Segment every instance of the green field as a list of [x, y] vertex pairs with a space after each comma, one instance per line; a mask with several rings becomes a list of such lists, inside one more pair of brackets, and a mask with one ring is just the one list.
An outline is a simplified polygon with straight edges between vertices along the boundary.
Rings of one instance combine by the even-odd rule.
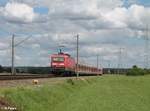
[[118, 76], [116, 75], [112, 76], [108, 75], [110, 76], [104, 76], [96, 78], [94, 78], [86, 80], [68, 80], [63, 83], [61, 83], [54, 85], [49, 85], [49, 84], [42, 86], [38, 86], [22, 88], [23, 87], [19, 88], [0, 90], [1, 95], [2, 95], [8, 98], [15, 103], [18, 107], [24, 111], [149, 111], [150, 109], [150, 76], [126, 77], [128, 76]]

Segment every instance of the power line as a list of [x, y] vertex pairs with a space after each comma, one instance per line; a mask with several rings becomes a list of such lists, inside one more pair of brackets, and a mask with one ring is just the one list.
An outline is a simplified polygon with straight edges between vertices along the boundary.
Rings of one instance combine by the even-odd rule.
[[77, 36], [77, 56], [76, 54], [77, 58], [76, 71], [76, 75], [77, 79], [79, 75], [78, 68], [79, 56], [79, 35], [77, 34], [76, 38]]
[[5, 48], [0, 48], [0, 51], [9, 50], [11, 48], [9, 47]]
[[18, 43], [14, 45], [16, 47], [25, 42], [33, 36], [31, 35], [27, 37]]
[[26, 38], [19, 42], [20, 43], [15, 44], [15, 35], [13, 33], [12, 38], [12, 64], [11, 69], [12, 75], [15, 75], [16, 71], [15, 73], [15, 64], [14, 66], [15, 58], [15, 47], [16, 47], [28, 40], [28, 39], [32, 37], [33, 36], [30, 36]]
[[145, 54], [144, 57], [145, 55], [144, 62], [144, 66], [147, 70], [149, 67], [149, 26], [147, 24], [146, 26], [144, 40], [145, 38]]
[[122, 67], [122, 55], [124, 48], [119, 48], [118, 57], [118, 75], [120, 72], [119, 68], [120, 70]]
[[[18, 43], [13, 45], [15, 46], [13, 47], [16, 47], [20, 45], [25, 42], [33, 36], [31, 35], [27, 37]], [[9, 47], [5, 48], [0, 48], [0, 50], [7, 50], [11, 48], [12, 47]], [[13, 33], [13, 35], [14, 35], [14, 34]], [[14, 42], [15, 42], [15, 41], [14, 40]]]
[[97, 76], [99, 73], [98, 74], [99, 71], [99, 54], [97, 54]]
[[14, 43], [15, 35], [13, 33], [12, 38], [12, 65], [11, 70], [13, 76], [15, 73], [14, 60]]

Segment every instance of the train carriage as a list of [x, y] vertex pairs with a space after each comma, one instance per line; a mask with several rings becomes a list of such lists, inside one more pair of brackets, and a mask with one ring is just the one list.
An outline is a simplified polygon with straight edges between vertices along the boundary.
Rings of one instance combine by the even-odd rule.
[[[70, 75], [75, 75], [76, 69], [77, 71], [76, 67], [76, 63], [74, 58], [73, 58], [68, 54], [60, 52], [61, 53], [51, 55], [51, 63], [52, 73], [59, 75], [67, 75], [72, 76]], [[78, 67], [78, 73], [81, 75], [102, 75], [102, 69], [98, 69], [98, 68], [85, 65], [83, 65], [79, 64]]]

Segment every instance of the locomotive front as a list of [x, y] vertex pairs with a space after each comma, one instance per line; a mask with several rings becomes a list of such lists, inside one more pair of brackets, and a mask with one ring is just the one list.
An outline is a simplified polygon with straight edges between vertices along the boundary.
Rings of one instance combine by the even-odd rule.
[[53, 54], [51, 57], [51, 63], [52, 73], [60, 73], [64, 71], [65, 69], [65, 62], [64, 64], [65, 58], [63, 54]]
[[75, 66], [75, 62], [73, 58], [71, 58], [69, 54], [61, 53], [57, 53], [59, 54], [53, 54], [51, 57], [51, 63], [52, 73], [57, 74], [71, 74], [69, 73], [74, 72]]

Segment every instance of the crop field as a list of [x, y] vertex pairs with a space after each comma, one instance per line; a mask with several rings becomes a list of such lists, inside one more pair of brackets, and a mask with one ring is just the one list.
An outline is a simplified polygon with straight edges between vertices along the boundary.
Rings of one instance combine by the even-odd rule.
[[0, 95], [13, 103], [19, 110], [24, 111], [149, 111], [150, 107], [150, 76], [140, 76], [134, 77], [114, 75], [113, 76], [109, 75], [105, 76], [99, 77], [95, 77], [90, 79], [85, 79], [85, 78], [78, 80], [72, 79], [64, 80], [64, 82], [59, 83], [51, 85], [52, 84], [46, 84], [38, 86], [20, 87], [11, 88], [0, 89]]

